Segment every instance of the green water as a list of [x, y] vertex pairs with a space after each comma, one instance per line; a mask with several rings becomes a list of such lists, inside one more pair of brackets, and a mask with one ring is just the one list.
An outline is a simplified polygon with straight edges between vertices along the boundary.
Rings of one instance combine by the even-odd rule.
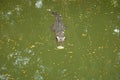
[[[120, 80], [120, 0], [0, 0], [0, 80]], [[65, 48], [61, 50], [57, 49], [56, 41], [53, 33], [50, 27], [53, 25], [55, 18], [48, 10], [56, 11], [62, 15], [62, 19], [64, 23], [67, 27], [65, 32], [66, 40], [64, 43]]]

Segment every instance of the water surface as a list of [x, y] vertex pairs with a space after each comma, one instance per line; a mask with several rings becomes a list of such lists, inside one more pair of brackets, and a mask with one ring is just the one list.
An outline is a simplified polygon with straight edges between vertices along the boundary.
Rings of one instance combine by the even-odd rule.
[[[1, 0], [0, 3], [0, 80], [120, 80], [120, 9], [119, 0], [90, 0], [92, 1], [86, 0], [22, 0], [18, 1], [14, 0]], [[56, 11], [62, 15], [62, 19], [64, 23], [67, 27], [65, 32], [66, 38], [64, 45], [65, 49], [62, 50], [58, 50], [53, 32], [51, 31], [51, 27], [53, 24], [55, 19], [49, 11], [50, 10]]]

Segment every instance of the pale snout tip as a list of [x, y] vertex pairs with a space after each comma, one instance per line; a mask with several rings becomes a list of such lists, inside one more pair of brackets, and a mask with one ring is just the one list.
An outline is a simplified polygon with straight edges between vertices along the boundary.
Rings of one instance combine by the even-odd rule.
[[57, 49], [64, 49], [64, 46], [57, 46]]

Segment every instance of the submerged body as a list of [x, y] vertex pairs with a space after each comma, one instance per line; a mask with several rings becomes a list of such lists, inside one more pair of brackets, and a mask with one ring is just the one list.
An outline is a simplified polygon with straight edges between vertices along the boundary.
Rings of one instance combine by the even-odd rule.
[[59, 45], [63, 45], [62, 44], [65, 40], [65, 34], [64, 36], [65, 27], [61, 19], [61, 15], [55, 12], [52, 12], [52, 13], [55, 17], [56, 18], [53, 26], [52, 28], [53, 32], [54, 30], [55, 36]]

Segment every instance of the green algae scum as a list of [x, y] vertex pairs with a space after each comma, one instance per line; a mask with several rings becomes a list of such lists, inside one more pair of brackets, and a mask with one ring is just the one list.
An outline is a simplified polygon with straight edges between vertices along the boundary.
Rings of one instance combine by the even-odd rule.
[[[0, 3], [0, 80], [120, 80], [120, 0], [1, 0]], [[66, 25], [65, 35], [66, 39], [64, 42], [64, 49], [57, 49], [57, 46], [54, 34], [51, 30], [52, 25], [54, 24], [55, 18], [52, 14], [49, 13], [49, 9], [55, 11], [61, 14], [63, 23]]]

